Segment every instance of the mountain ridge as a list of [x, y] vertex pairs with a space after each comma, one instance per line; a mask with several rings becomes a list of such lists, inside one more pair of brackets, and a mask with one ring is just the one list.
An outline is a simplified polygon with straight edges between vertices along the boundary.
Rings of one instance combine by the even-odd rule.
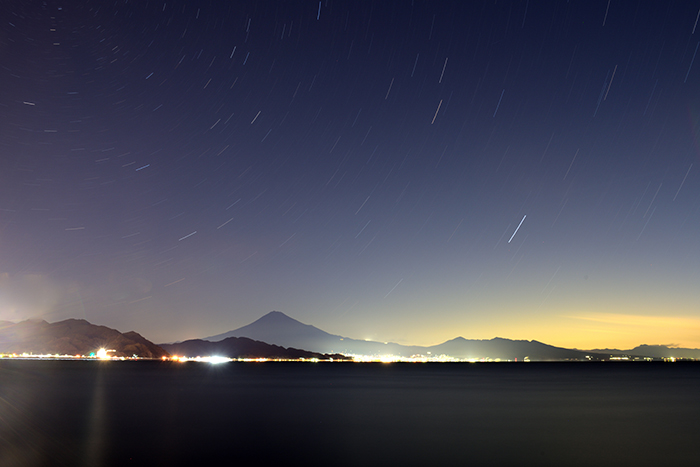
[[111, 328], [90, 323], [86, 320], [73, 318], [53, 323], [42, 320], [32, 319], [0, 326], [0, 353], [11, 354], [19, 354], [26, 353], [40, 355], [88, 355], [96, 353], [101, 348], [110, 350], [109, 355], [119, 357], [160, 358], [170, 356], [166, 351], [134, 331], [123, 333]]
[[359, 340], [332, 334], [310, 325], [302, 323], [278, 311], [274, 311], [245, 326], [220, 334], [202, 339], [213, 340], [225, 337], [245, 337], [287, 347], [303, 348], [311, 351], [330, 354], [339, 353], [344, 354], [374, 356], [392, 355], [402, 357], [409, 357], [419, 355], [436, 357], [442, 355], [463, 359], [523, 359], [527, 357], [540, 360], [559, 359], [585, 359], [589, 352], [554, 347], [532, 341], [514, 341], [502, 338], [487, 340], [469, 340], [460, 336], [440, 344], [429, 346], [417, 346]]
[[535, 340], [515, 340], [499, 337], [488, 339], [469, 339], [459, 336], [439, 344], [428, 346], [419, 346], [359, 340], [332, 334], [308, 324], [302, 323], [279, 311], [271, 311], [252, 323], [227, 332], [203, 338], [203, 340], [215, 341], [228, 337], [244, 337], [286, 347], [301, 348], [311, 351], [329, 354], [335, 353], [373, 356], [390, 355], [409, 357], [417, 355], [432, 356], [446, 355], [451, 357], [463, 359], [548, 360], [599, 360], [608, 359], [612, 356], [622, 356], [658, 358], [700, 358], [700, 349], [670, 349], [664, 346], [641, 345], [629, 350], [605, 349], [583, 350], [557, 347]]
[[342, 360], [347, 358], [339, 354], [329, 355], [293, 348], [286, 348], [278, 345], [270, 344], [244, 337], [228, 337], [222, 340], [214, 342], [200, 339], [191, 339], [183, 342], [171, 344], [159, 344], [172, 355], [181, 356], [191, 358], [209, 356], [215, 356], [233, 358], [257, 358], [280, 359], [297, 359]]
[[534, 340], [515, 340], [499, 337], [488, 339], [469, 339], [459, 336], [436, 345], [428, 346], [401, 345], [396, 343], [359, 340], [332, 334], [308, 324], [302, 323], [278, 311], [272, 311], [248, 325], [203, 339], [193, 339], [172, 344], [155, 344], [134, 331], [122, 333], [114, 329], [90, 323], [83, 319], [69, 319], [53, 323], [38, 319], [31, 319], [16, 323], [0, 320], [0, 354], [15, 354], [28, 353], [38, 355], [88, 355], [102, 348], [110, 349], [110, 356], [123, 357], [156, 358], [169, 357], [169, 352], [184, 356], [225, 356], [233, 358], [273, 358], [294, 359], [298, 358], [341, 359], [343, 355], [378, 357], [392, 356], [401, 357], [425, 357], [438, 359], [442, 356], [466, 360], [605, 360], [613, 358], [642, 359], [700, 359], [700, 349], [694, 349], [644, 344], [628, 350], [610, 349], [579, 350], [556, 347]]

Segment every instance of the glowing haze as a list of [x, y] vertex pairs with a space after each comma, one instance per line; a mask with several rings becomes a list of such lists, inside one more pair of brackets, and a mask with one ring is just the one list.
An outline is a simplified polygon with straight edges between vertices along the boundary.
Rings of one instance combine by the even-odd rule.
[[698, 144], [700, 100], [698, 5], [687, 2], [344, 2], [83, 2], [10, 2], [0, 24], [0, 320], [83, 318], [124, 331], [134, 329], [156, 343], [212, 335], [242, 326], [275, 309], [337, 335], [408, 344], [434, 344], [456, 337], [534, 339], [568, 348], [631, 347], [644, 343], [700, 347], [700, 164]]

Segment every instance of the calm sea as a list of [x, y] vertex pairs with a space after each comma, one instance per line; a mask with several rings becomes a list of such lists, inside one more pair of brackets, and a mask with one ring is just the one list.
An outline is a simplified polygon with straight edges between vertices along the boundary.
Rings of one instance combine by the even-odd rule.
[[18, 466], [189, 465], [343, 465], [372, 466], [441, 465], [700, 466], [700, 364], [620, 363], [369, 364], [339, 363], [229, 363], [217, 365], [197, 363], [0, 360], [0, 466]]

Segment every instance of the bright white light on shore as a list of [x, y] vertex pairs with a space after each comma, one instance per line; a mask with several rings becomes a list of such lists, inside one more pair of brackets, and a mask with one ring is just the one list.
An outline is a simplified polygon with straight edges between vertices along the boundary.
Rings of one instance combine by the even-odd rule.
[[207, 361], [208, 363], [217, 364], [233, 361], [231, 359], [226, 357], [213, 356], [211, 357], [207, 357], [203, 360]]
[[106, 349], [102, 348], [96, 352], [96, 356], [97, 358], [105, 360], [110, 358]]

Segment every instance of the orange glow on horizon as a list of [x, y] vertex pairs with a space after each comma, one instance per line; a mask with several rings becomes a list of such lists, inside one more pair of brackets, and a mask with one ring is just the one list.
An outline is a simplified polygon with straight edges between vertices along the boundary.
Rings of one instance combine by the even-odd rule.
[[405, 332], [401, 339], [385, 339], [390, 341], [405, 345], [432, 346], [460, 337], [470, 340], [489, 340], [497, 337], [514, 340], [534, 340], [557, 347], [586, 350], [609, 348], [623, 350], [631, 349], [643, 344], [687, 348], [700, 348], [700, 318], [685, 316], [664, 316], [617, 313], [587, 312], [576, 310], [564, 315], [531, 317], [525, 313], [518, 317], [506, 316], [496, 322], [489, 320], [470, 320], [445, 329], [425, 327], [417, 329], [413, 333]]

